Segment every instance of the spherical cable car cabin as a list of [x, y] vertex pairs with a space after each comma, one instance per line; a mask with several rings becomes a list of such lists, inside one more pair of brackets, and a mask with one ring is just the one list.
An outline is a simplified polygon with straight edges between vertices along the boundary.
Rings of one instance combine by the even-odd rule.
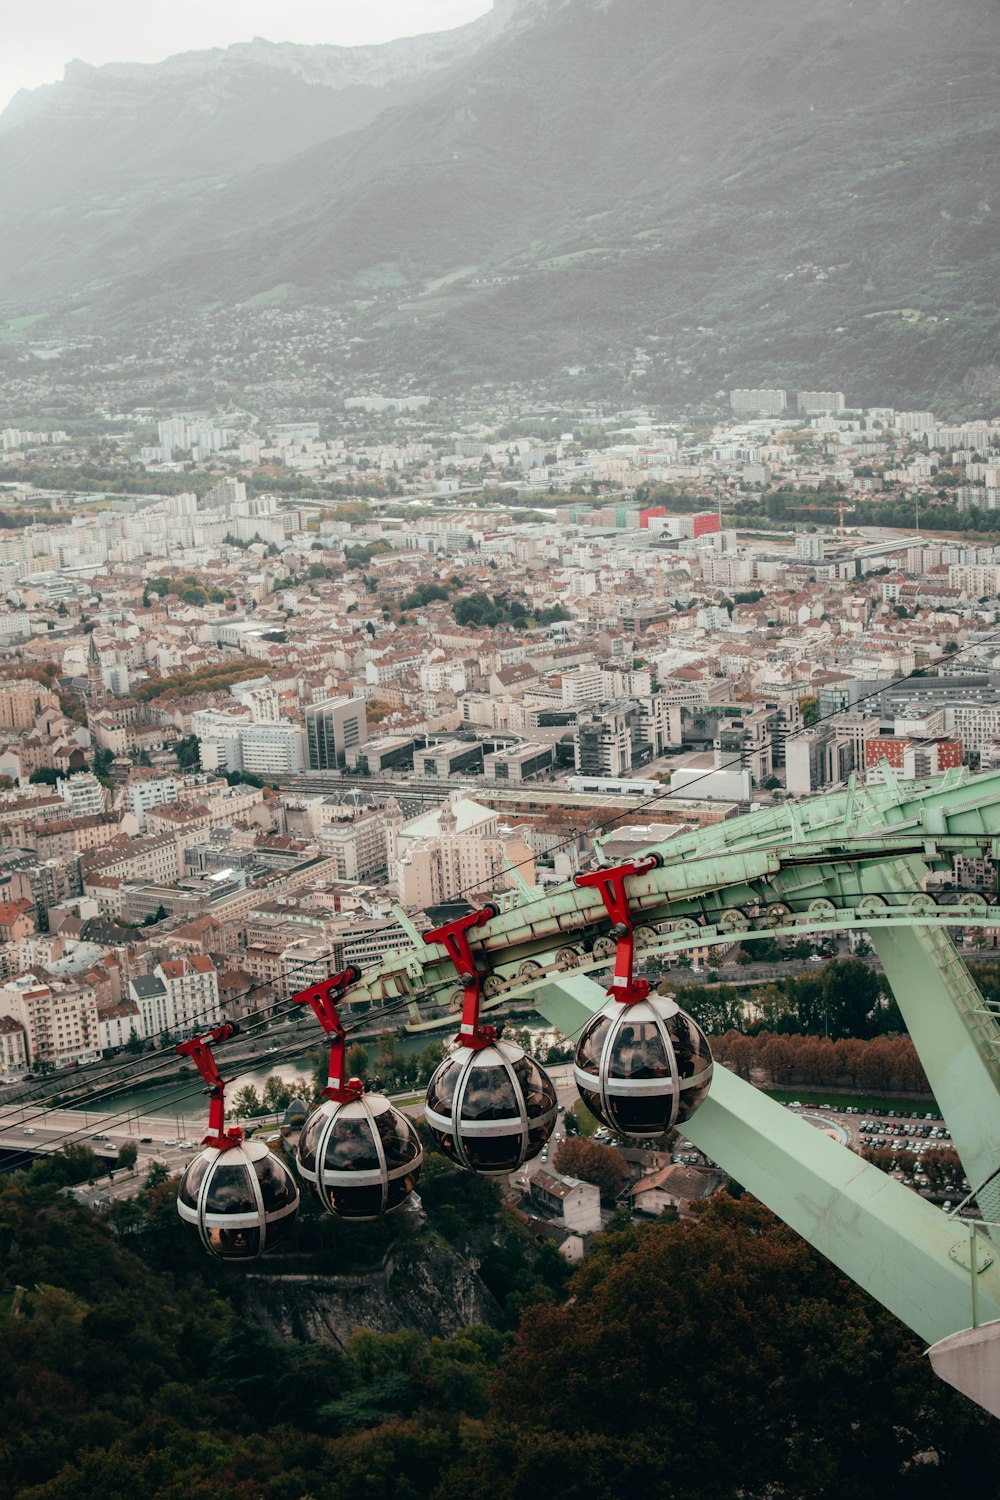
[[484, 1174], [509, 1174], [539, 1154], [550, 1138], [557, 1118], [557, 1100], [554, 1086], [542, 1068], [515, 1045], [497, 1040], [493, 1027], [480, 1025], [481, 976], [472, 957], [468, 931], [486, 924], [499, 910], [490, 904], [424, 935], [425, 942], [442, 944], [457, 967], [464, 989], [461, 1027], [453, 1049], [437, 1068], [426, 1090], [425, 1117], [440, 1150], [459, 1165]]
[[295, 1002], [310, 1004], [331, 1040], [328, 1084], [320, 1100], [311, 1110], [300, 1132], [296, 1155], [299, 1175], [315, 1192], [327, 1211], [347, 1220], [372, 1220], [404, 1205], [416, 1186], [422, 1163], [422, 1147], [414, 1125], [379, 1092], [367, 1092], [357, 1077], [344, 1082], [344, 1033], [333, 998], [357, 978], [358, 971], [350, 969], [294, 996]]
[[187, 1166], [178, 1190], [178, 1212], [184, 1222], [196, 1229], [206, 1250], [227, 1259], [253, 1259], [264, 1253], [294, 1221], [299, 1204], [299, 1191], [292, 1174], [271, 1152], [263, 1141], [252, 1140], [233, 1144], [223, 1149], [209, 1145]]
[[575, 1052], [574, 1077], [579, 1093], [590, 1110], [609, 1128], [635, 1138], [659, 1136], [690, 1118], [707, 1093], [714, 1068], [707, 1040], [698, 1025], [670, 997], [651, 995], [627, 1004], [616, 998], [609, 1001], [584, 1027]]
[[179, 1045], [176, 1051], [193, 1059], [208, 1086], [210, 1098], [209, 1133], [202, 1142], [203, 1149], [188, 1165], [179, 1184], [177, 1203], [180, 1219], [197, 1233], [205, 1249], [223, 1259], [244, 1260], [259, 1258], [294, 1223], [300, 1200], [299, 1188], [292, 1173], [262, 1140], [245, 1141], [239, 1128], [225, 1129], [224, 1083], [211, 1050], [212, 1043], [229, 1039], [238, 1029], [229, 1022]]
[[625, 882], [628, 877], [645, 875], [662, 861], [654, 854], [627, 864], [578, 875], [575, 884], [597, 889], [613, 922], [611, 931], [617, 942], [614, 973], [607, 1003], [584, 1025], [575, 1054], [574, 1077], [579, 1093], [591, 1112], [613, 1131], [638, 1140], [657, 1137], [689, 1119], [708, 1093], [714, 1067], [707, 1039], [696, 1022], [669, 997], [651, 994], [648, 982], [634, 977], [634, 932]]
[[557, 1117], [557, 1100], [553, 1083], [538, 1065], [517, 1046], [495, 1039], [492, 1027], [480, 1031], [478, 1045], [459, 1044], [440, 1064], [428, 1086], [424, 1116], [440, 1150], [458, 1164], [481, 1173], [509, 1174], [540, 1153], [552, 1134]]

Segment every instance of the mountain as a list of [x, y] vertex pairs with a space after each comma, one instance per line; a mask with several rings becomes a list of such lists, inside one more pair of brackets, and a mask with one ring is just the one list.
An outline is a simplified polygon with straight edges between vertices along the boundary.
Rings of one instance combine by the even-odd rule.
[[989, 394], [1000, 385], [997, 361], [1000, 181], [1000, 61], [990, 0], [952, 0], [945, 27], [937, 0], [522, 0], [493, 14], [468, 49], [445, 56], [358, 128], [232, 175], [210, 191], [120, 204], [104, 215], [72, 208], [32, 218], [30, 255], [0, 175], [0, 283], [21, 310], [74, 300], [99, 316], [132, 326], [172, 309], [225, 307], [284, 288], [313, 305], [350, 310], [357, 341], [352, 369], [405, 370], [442, 382], [539, 378], [559, 388], [609, 380], [652, 400], [759, 382], [843, 388], [859, 399], [927, 399], [935, 392]]
[[[362, 47], [310, 46], [271, 43], [260, 38], [226, 48], [178, 55], [156, 65], [68, 63], [62, 82], [17, 94], [0, 116], [0, 225], [6, 245], [0, 255], [0, 271], [7, 294], [42, 284], [44, 297], [72, 283], [71, 245], [113, 244], [132, 216], [152, 206], [165, 222], [195, 201], [202, 203], [255, 168], [288, 160], [309, 147], [363, 127], [389, 106], [400, 106], [414, 88], [483, 45], [518, 14], [502, 8], [454, 31]], [[45, 272], [33, 277], [27, 272], [39, 256]]]

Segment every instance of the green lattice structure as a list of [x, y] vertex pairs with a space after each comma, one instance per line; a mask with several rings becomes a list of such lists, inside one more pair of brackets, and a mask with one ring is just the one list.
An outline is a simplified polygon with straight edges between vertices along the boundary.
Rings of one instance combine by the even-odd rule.
[[[793, 935], [867, 928], [976, 1196], [982, 1227], [949, 1216], [717, 1064], [709, 1097], [684, 1128], [688, 1137], [932, 1346], [931, 1359], [940, 1375], [1000, 1416], [1000, 1234], [1000, 1015], [983, 997], [951, 942], [947, 929], [1000, 927], [1000, 906], [978, 893], [931, 895], [928, 878], [951, 871], [956, 855], [1000, 857], [1000, 773], [971, 777], [960, 771], [929, 781], [900, 783], [887, 771], [887, 782], [761, 811], [677, 837], [655, 848], [664, 864], [629, 883], [638, 946], [650, 956], [717, 947], [777, 933]], [[502, 900], [500, 913], [473, 936], [476, 958], [487, 972], [484, 1008], [527, 995], [549, 1023], [572, 1038], [607, 996], [592, 974], [606, 969], [616, 946], [598, 893], [569, 885], [544, 891], [522, 886]], [[412, 1030], [441, 1024], [441, 1012], [461, 1004], [455, 971], [438, 946], [427, 947], [411, 927], [412, 949], [385, 957], [377, 976], [351, 990], [351, 1001], [406, 999]]]

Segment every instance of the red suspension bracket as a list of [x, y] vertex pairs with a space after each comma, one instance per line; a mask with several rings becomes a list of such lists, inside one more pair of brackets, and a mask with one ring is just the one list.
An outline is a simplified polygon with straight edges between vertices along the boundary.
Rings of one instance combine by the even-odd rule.
[[361, 1082], [356, 1077], [345, 1081], [345, 1032], [335, 1004], [347, 988], [362, 977], [358, 968], [349, 967], [343, 971], [315, 984], [292, 996], [292, 1004], [309, 1004], [323, 1029], [331, 1038], [331, 1043], [327, 1085], [322, 1096], [342, 1102], [359, 1097], [363, 1091]]
[[224, 1088], [229, 1080], [223, 1080], [211, 1048], [213, 1044], [227, 1040], [238, 1032], [239, 1028], [234, 1023], [224, 1023], [210, 1031], [179, 1044], [175, 1049], [178, 1054], [192, 1058], [207, 1086], [210, 1099], [208, 1133], [202, 1140], [203, 1145], [225, 1150], [244, 1139], [242, 1129], [233, 1126], [227, 1133], [225, 1126]]
[[631, 876], [647, 874], [650, 870], [662, 866], [662, 856], [652, 853], [634, 861], [585, 873], [575, 877], [575, 885], [597, 889], [612, 921], [611, 934], [617, 941], [614, 977], [607, 993], [624, 1004], [631, 1004], [646, 998], [651, 990], [648, 981], [633, 978], [634, 952], [634, 929], [625, 882]]
[[476, 965], [472, 952], [468, 934], [471, 929], [483, 926], [499, 913], [499, 908], [491, 902], [479, 910], [468, 913], [424, 935], [426, 944], [439, 943], [444, 947], [455, 966], [464, 991], [460, 1031], [456, 1041], [469, 1048], [479, 1049], [488, 1045], [497, 1038], [495, 1030], [491, 1025], [480, 1027], [480, 1006], [483, 977]]

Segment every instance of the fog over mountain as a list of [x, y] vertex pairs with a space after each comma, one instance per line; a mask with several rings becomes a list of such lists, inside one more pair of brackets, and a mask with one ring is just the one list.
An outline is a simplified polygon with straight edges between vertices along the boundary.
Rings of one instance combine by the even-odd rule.
[[819, 381], [875, 397], [1000, 388], [997, 309], [1000, 124], [995, 9], [985, 0], [952, 0], [944, 22], [939, 0], [514, 0], [455, 32], [360, 49], [276, 46], [260, 41], [144, 67], [69, 68], [65, 82], [16, 98], [0, 120], [0, 289], [9, 312], [80, 310], [80, 318], [136, 327], [170, 309], [191, 313], [271, 295], [366, 310], [368, 357], [438, 379], [556, 377], [597, 364], [632, 370], [653, 396], [759, 379]]

